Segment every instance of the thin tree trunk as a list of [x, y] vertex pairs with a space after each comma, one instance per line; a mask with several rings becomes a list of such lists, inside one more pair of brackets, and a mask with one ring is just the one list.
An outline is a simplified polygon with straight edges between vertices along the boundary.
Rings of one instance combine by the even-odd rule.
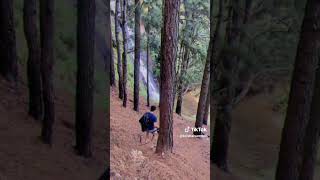
[[115, 86], [115, 76], [114, 59], [113, 54], [112, 39], [111, 22], [111, 10], [110, 3], [111, 2], [107, 3], [107, 20], [106, 25], [107, 25], [106, 29], [107, 39], [107, 49], [106, 56], [107, 56], [106, 61], [107, 67], [108, 65], [110, 69], [107, 69], [107, 71], [110, 71], [110, 86]]
[[38, 4], [37, 0], [24, 0], [23, 16], [24, 24], [24, 31], [28, 47], [27, 75], [28, 75], [29, 99], [29, 115], [33, 117], [33, 118], [37, 120], [41, 120], [42, 118], [43, 107], [42, 104], [41, 79], [40, 62], [41, 55], [39, 30], [38, 29]]
[[[218, 89], [222, 89], [218, 97], [217, 95], [216, 115], [214, 131], [213, 143], [213, 163], [217, 165], [221, 169], [228, 172], [228, 166], [227, 162], [228, 158], [229, 136], [231, 129], [232, 115], [232, 111], [233, 99], [235, 95], [235, 91], [234, 78], [236, 76], [236, 72], [238, 61], [237, 56], [230, 54], [225, 51], [221, 51], [221, 76], [217, 78]], [[226, 28], [226, 41], [229, 47], [233, 49], [237, 49], [239, 45], [239, 33], [240, 17], [238, 13], [239, 9], [239, 0], [231, 0], [229, 8], [229, 19], [230, 19]]]
[[160, 90], [160, 130], [156, 149], [156, 153], [160, 154], [168, 152], [172, 152], [173, 144], [173, 103], [174, 105], [173, 93], [175, 77], [175, 66], [174, 68], [177, 52], [178, 32], [179, 20], [179, 16], [180, 0], [164, 0], [163, 13], [163, 19], [164, 25], [162, 29], [161, 44], [161, 76], [160, 83], [161, 81]]
[[149, 33], [147, 30], [147, 63], [146, 61], [147, 65], [147, 105], [149, 108], [150, 104], [150, 94], [149, 90], [150, 92], [149, 85], [149, 62], [150, 60], [149, 61], [150, 56], [149, 58], [150, 55], [149, 52], [150, 54], [149, 50], [150, 52], [149, 47]]
[[[319, 59], [319, 46], [320, 42], [319, 25], [320, 4], [318, 0], [308, 0], [305, 11], [305, 15], [301, 29], [300, 36], [292, 79], [286, 118], [282, 133], [282, 137], [276, 174], [276, 180], [281, 180], [286, 179], [295, 180], [299, 180], [299, 171], [302, 164], [302, 153], [304, 145], [304, 140], [310, 115], [310, 108], [312, 99], [315, 75]], [[308, 152], [308, 144], [306, 147]], [[309, 132], [312, 134], [315, 132]], [[308, 162], [308, 159], [304, 160]]]
[[207, 95], [206, 100], [205, 110], [203, 118], [203, 124], [206, 125], [207, 125], [208, 118], [209, 114], [210, 100], [210, 94], [208, 91]]
[[115, 35], [117, 50], [117, 65], [118, 79], [119, 97], [121, 99], [123, 99], [123, 81], [122, 66], [121, 53], [119, 37], [120, 28], [119, 24], [120, 22], [119, 17], [121, 13], [120, 12], [120, 0], [116, 0], [115, 13]]
[[[210, 81], [210, 63], [212, 52], [213, 51], [215, 47], [216, 39], [212, 38], [210, 38], [210, 40], [208, 50], [207, 57], [204, 70], [202, 79], [200, 95], [198, 103], [197, 110], [195, 126], [197, 128], [201, 128], [203, 124], [203, 121], [205, 112], [207, 95], [209, 91]], [[212, 26], [210, 32], [210, 36], [212, 36], [214, 32], [213, 30], [214, 30]], [[195, 132], [196, 136], [198, 133], [198, 135], [202, 132]], [[220, 26], [220, 23], [219, 25], [216, 26]]]
[[92, 130], [93, 118], [92, 120], [93, 113], [94, 91], [94, 62], [95, 18], [95, 9], [96, 11], [95, 1], [78, 0], [78, 6], [77, 43], [77, 60], [78, 58], [77, 65], [78, 69], [77, 74], [77, 82], [76, 105], [76, 148], [80, 156], [91, 157], [92, 153], [91, 146], [92, 148]]
[[43, 91], [44, 114], [42, 128], [42, 138], [43, 142], [48, 144], [52, 144], [52, 130], [55, 117], [54, 97], [53, 78], [54, 53], [54, 0], [49, 0], [45, 1], [40, 1], [40, 21], [41, 43], [41, 74]]
[[[211, 56], [207, 56], [207, 58], [204, 70], [201, 87], [200, 95], [197, 109], [197, 113], [196, 118], [195, 127], [198, 128], [202, 127], [203, 123], [203, 117], [205, 113], [206, 97], [208, 93], [209, 89], [210, 75], [210, 57]], [[212, 51], [212, 44], [210, 50], [207, 51]], [[197, 134], [198, 134], [198, 132], [194, 132]], [[210, 44], [209, 47], [210, 49]], [[209, 53], [207, 54], [209, 55]]]
[[122, 9], [122, 25], [123, 43], [123, 49], [122, 60], [122, 64], [123, 70], [122, 68], [123, 76], [122, 74], [123, 78], [123, 107], [126, 107], [127, 105], [127, 31], [126, 33], [127, 29], [126, 13], [127, 7], [127, 0], [123, 0]]
[[141, 38], [140, 25], [141, 7], [141, 1], [139, 0], [135, 0], [135, 38], [134, 57], [134, 109], [135, 111], [139, 111], [139, 93], [140, 75], [140, 44]]
[[[189, 48], [190, 44], [190, 40], [188, 40], [192, 38], [190, 31], [194, 30], [193, 25], [191, 22], [190, 15], [191, 6], [188, 1], [189, 0], [184, 0], [183, 3], [184, 3], [185, 11], [186, 24], [185, 27], [186, 30], [182, 38], [181, 43], [180, 50], [182, 54], [183, 52], [183, 56], [180, 63], [181, 68], [180, 69], [180, 74], [178, 78], [176, 83], [177, 89], [175, 94], [177, 95], [176, 112], [177, 114], [181, 116], [182, 110], [183, 95], [185, 87], [185, 83], [184, 80], [185, 76], [188, 66]], [[183, 48], [185, 49], [182, 53], [181, 49]]]
[[186, 73], [188, 66], [188, 60], [189, 52], [189, 48], [185, 46], [184, 55], [183, 60], [182, 58], [180, 74], [177, 84], [178, 82], [177, 89], [177, 100], [176, 109], [176, 113], [181, 116], [182, 110], [183, 95], [184, 91], [185, 88], [183, 87], [185, 86], [184, 77]]
[[16, 39], [14, 23], [14, 13], [13, 0], [1, 0], [0, 3], [0, 50], [1, 48], [0, 55], [0, 73], [3, 77], [9, 81], [13, 82], [17, 82], [18, 70], [16, 43]]
[[241, 23], [246, 24], [247, 24], [248, 20], [249, 22], [250, 13], [252, 2], [252, 0], [245, 0], [245, 4], [244, 15], [243, 22]]

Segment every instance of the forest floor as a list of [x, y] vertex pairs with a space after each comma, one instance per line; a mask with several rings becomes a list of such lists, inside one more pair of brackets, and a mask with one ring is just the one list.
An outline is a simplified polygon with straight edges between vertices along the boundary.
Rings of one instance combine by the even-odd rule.
[[[278, 91], [272, 93], [260, 94], [244, 99], [235, 109], [233, 113], [233, 120], [230, 138], [229, 155], [229, 164], [232, 175], [227, 175], [220, 172], [214, 168], [212, 171], [214, 175], [215, 179], [224, 180], [267, 180], [274, 179], [278, 157], [279, 147], [285, 114], [273, 110], [275, 102], [279, 96]], [[315, 179], [320, 179], [320, 158], [318, 159]]]
[[46, 145], [41, 142], [39, 136], [41, 132], [41, 123], [36, 121], [28, 116], [27, 111], [28, 104], [27, 93], [28, 91], [25, 83], [19, 82], [16, 90], [0, 77], [0, 157], [0, 180], [33, 180], [37, 179], [50, 180], [68, 180], [72, 179], [83, 180], [96, 179], [104, 172], [106, 165], [106, 130], [106, 117], [105, 110], [95, 108], [93, 143], [93, 158], [85, 159], [75, 154], [73, 147], [75, 143], [74, 126], [74, 96], [63, 91], [56, 90], [56, 96], [55, 100], [56, 106], [56, 120], [54, 126], [53, 143], [52, 147]]
[[[181, 180], [203, 180], [210, 179], [210, 166], [209, 161], [210, 153], [209, 149], [210, 145], [210, 141], [208, 137], [198, 138], [181, 138], [180, 135], [189, 134], [184, 132], [185, 128], [194, 126], [193, 122], [184, 120], [180, 116], [174, 115], [174, 122], [173, 126], [174, 142], [173, 154], [162, 156], [155, 154], [155, 150], [157, 139], [157, 135], [152, 142], [144, 145], [140, 145], [137, 135], [141, 132], [140, 125], [138, 121], [143, 114], [149, 110], [143, 98], [141, 101], [139, 113], [132, 110], [133, 108], [132, 97], [130, 94], [127, 108], [123, 108], [115, 89], [111, 93], [110, 107], [111, 117], [111, 173], [111, 179], [132, 179]], [[159, 109], [155, 114], [159, 115]], [[193, 106], [197, 106], [195, 102]]]

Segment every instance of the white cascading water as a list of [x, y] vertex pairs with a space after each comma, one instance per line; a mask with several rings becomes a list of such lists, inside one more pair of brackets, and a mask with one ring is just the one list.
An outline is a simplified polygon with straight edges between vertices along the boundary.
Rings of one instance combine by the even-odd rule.
[[[159, 88], [158, 83], [154, 77], [153, 73], [149, 70], [149, 72], [147, 70], [147, 57], [146, 52], [142, 49], [141, 48], [140, 59], [140, 80], [146, 87], [147, 83], [147, 73], [149, 73], [149, 91], [150, 100], [155, 102], [159, 102], [160, 97], [159, 92]], [[127, 40], [128, 44], [127, 50], [132, 50], [134, 47], [134, 34], [132, 30], [128, 27], [127, 33], [128, 41]], [[130, 54], [131, 63], [133, 63], [134, 59], [134, 52], [133, 50]], [[149, 68], [152, 61], [151, 57], [149, 60]]]

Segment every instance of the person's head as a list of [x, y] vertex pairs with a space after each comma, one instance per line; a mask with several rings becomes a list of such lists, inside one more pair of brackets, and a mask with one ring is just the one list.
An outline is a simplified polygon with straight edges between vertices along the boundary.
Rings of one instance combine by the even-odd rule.
[[152, 111], [150, 112], [154, 112], [156, 110], [156, 106], [151, 106], [150, 110]]

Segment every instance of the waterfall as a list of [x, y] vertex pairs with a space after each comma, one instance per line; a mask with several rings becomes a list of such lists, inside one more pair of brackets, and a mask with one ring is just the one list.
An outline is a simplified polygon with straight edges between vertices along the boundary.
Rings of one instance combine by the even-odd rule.
[[[147, 86], [147, 73], [149, 73], [149, 92], [150, 100], [155, 102], [159, 102], [160, 97], [159, 92], [159, 88], [157, 80], [155, 79], [153, 74], [151, 70], [147, 71], [147, 56], [146, 52], [142, 49], [141, 48], [140, 57], [140, 82], [143, 82], [144, 85]], [[134, 47], [134, 33], [132, 29], [128, 27], [127, 28], [127, 34], [128, 50], [132, 50]], [[133, 51], [129, 54], [131, 61], [130, 63], [134, 64], [134, 51]], [[150, 56], [149, 63], [153, 61], [152, 60]]]

